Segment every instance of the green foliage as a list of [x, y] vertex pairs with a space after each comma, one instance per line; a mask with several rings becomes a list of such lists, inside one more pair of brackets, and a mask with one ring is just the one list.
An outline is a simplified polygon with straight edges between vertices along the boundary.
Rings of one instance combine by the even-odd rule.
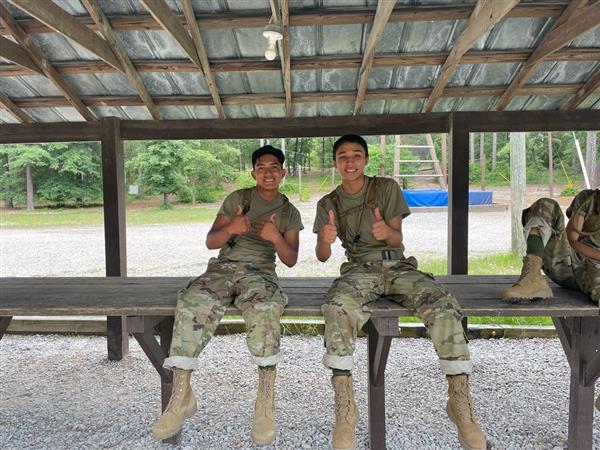
[[235, 179], [234, 183], [237, 189], [240, 189], [254, 187], [256, 183], [250, 172], [241, 172]]
[[573, 196], [577, 195], [580, 191], [580, 189], [575, 186], [571, 183], [570, 183], [561, 191], [560, 195], [563, 196]]

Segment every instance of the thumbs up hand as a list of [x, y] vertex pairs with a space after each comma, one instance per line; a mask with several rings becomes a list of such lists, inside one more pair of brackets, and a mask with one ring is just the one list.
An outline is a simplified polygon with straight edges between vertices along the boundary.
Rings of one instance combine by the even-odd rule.
[[258, 235], [264, 240], [268, 241], [275, 244], [281, 239], [282, 239], [282, 235], [277, 227], [276, 220], [276, 216], [274, 212], [270, 217], [268, 221], [262, 221], [258, 224], [257, 231]]
[[374, 237], [378, 240], [383, 241], [387, 240], [392, 230], [385, 222], [379, 208], [377, 206], [373, 211], [374, 218], [375, 220], [372, 226], [372, 233]]
[[329, 221], [324, 226], [322, 230], [322, 241], [328, 244], [333, 244], [337, 237], [337, 229], [335, 223], [334, 211], [331, 208], [328, 213], [329, 217]]
[[250, 230], [250, 221], [248, 217], [244, 214], [242, 206], [238, 205], [236, 210], [236, 214], [228, 225], [228, 230], [229, 234], [234, 235], [242, 235], [246, 233]]

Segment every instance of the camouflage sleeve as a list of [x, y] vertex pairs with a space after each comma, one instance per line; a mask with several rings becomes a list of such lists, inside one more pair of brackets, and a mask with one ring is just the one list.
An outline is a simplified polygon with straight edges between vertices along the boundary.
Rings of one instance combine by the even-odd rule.
[[313, 233], [318, 233], [329, 220], [328, 203], [326, 198], [321, 198], [317, 204], [317, 208], [314, 225], [313, 226]]
[[578, 210], [583, 207], [581, 211], [582, 215], [586, 216], [588, 212], [584, 210], [586, 209], [584, 204], [588, 199], [593, 191], [591, 190], [583, 190], [575, 196], [570, 206], [567, 208], [566, 213], [567, 217], [569, 218]]
[[378, 203], [382, 208], [382, 212], [384, 219], [388, 220], [393, 218], [400, 217], [404, 218], [410, 215], [410, 210], [405, 200], [401, 190], [397, 183], [393, 180], [389, 179], [380, 179], [382, 186], [378, 193]]
[[228, 218], [232, 218], [236, 214], [237, 208], [241, 203], [240, 190], [231, 193], [226, 197], [221, 206], [217, 214], [222, 214], [228, 217]]
[[304, 228], [299, 211], [297, 209], [294, 205], [290, 204], [289, 209], [289, 219], [287, 229], [284, 231], [293, 230], [303, 230]]

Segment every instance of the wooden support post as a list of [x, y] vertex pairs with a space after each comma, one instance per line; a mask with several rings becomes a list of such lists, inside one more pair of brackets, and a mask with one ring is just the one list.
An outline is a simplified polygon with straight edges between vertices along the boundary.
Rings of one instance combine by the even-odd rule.
[[0, 316], [0, 340], [1, 340], [9, 325], [12, 319], [12, 316]]
[[512, 251], [520, 256], [524, 256], [526, 245], [525, 239], [523, 235], [522, 212], [527, 206], [526, 191], [526, 133], [510, 133], [510, 143], [511, 195], [511, 245]]
[[448, 170], [448, 274], [468, 274], [468, 217], [469, 165], [469, 139], [468, 118], [463, 115], [452, 115], [450, 117], [450, 141], [451, 147]]
[[594, 385], [600, 376], [600, 317], [574, 317], [570, 318], [552, 318], [571, 368], [568, 445], [569, 450], [592, 449], [593, 441]]
[[[124, 182], [124, 165], [123, 146], [121, 135], [120, 120], [115, 117], [101, 118], [101, 127], [103, 194], [105, 245], [106, 276], [116, 276], [125, 277], [127, 273], [126, 244], [125, 205]], [[121, 360], [128, 352], [128, 335], [126, 317], [116, 316], [107, 316], [107, 343], [109, 360]]]
[[492, 134], [492, 151], [491, 155], [492, 155], [491, 167], [492, 171], [494, 171], [496, 167], [497, 151], [497, 133], [495, 132], [493, 133]]
[[368, 391], [369, 425], [369, 446], [371, 450], [382, 450], [386, 448], [385, 441], [385, 389], [384, 376], [390, 347], [393, 337], [398, 335], [398, 317], [381, 317], [379, 318], [372, 318], [365, 326], [365, 330], [368, 334], [368, 366], [369, 386]]

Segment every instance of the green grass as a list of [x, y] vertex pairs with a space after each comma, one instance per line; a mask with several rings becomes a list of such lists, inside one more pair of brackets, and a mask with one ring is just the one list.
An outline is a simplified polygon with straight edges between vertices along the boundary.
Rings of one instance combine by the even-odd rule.
[[[522, 261], [520, 257], [511, 252], [497, 253], [469, 258], [469, 275], [517, 275], [521, 272]], [[443, 275], [447, 274], [447, 259], [423, 259], [419, 260], [419, 269], [423, 271], [432, 273], [435, 275]]]
[[[33, 228], [90, 225], [103, 225], [103, 213], [102, 208], [94, 208], [66, 209], [37, 209], [33, 211], [3, 211], [0, 215], [0, 228]], [[127, 225], [161, 224], [168, 223], [183, 223], [212, 222], [218, 210], [215, 206], [206, 206], [176, 205], [170, 209], [153, 208], [128, 211], [126, 215]]]

